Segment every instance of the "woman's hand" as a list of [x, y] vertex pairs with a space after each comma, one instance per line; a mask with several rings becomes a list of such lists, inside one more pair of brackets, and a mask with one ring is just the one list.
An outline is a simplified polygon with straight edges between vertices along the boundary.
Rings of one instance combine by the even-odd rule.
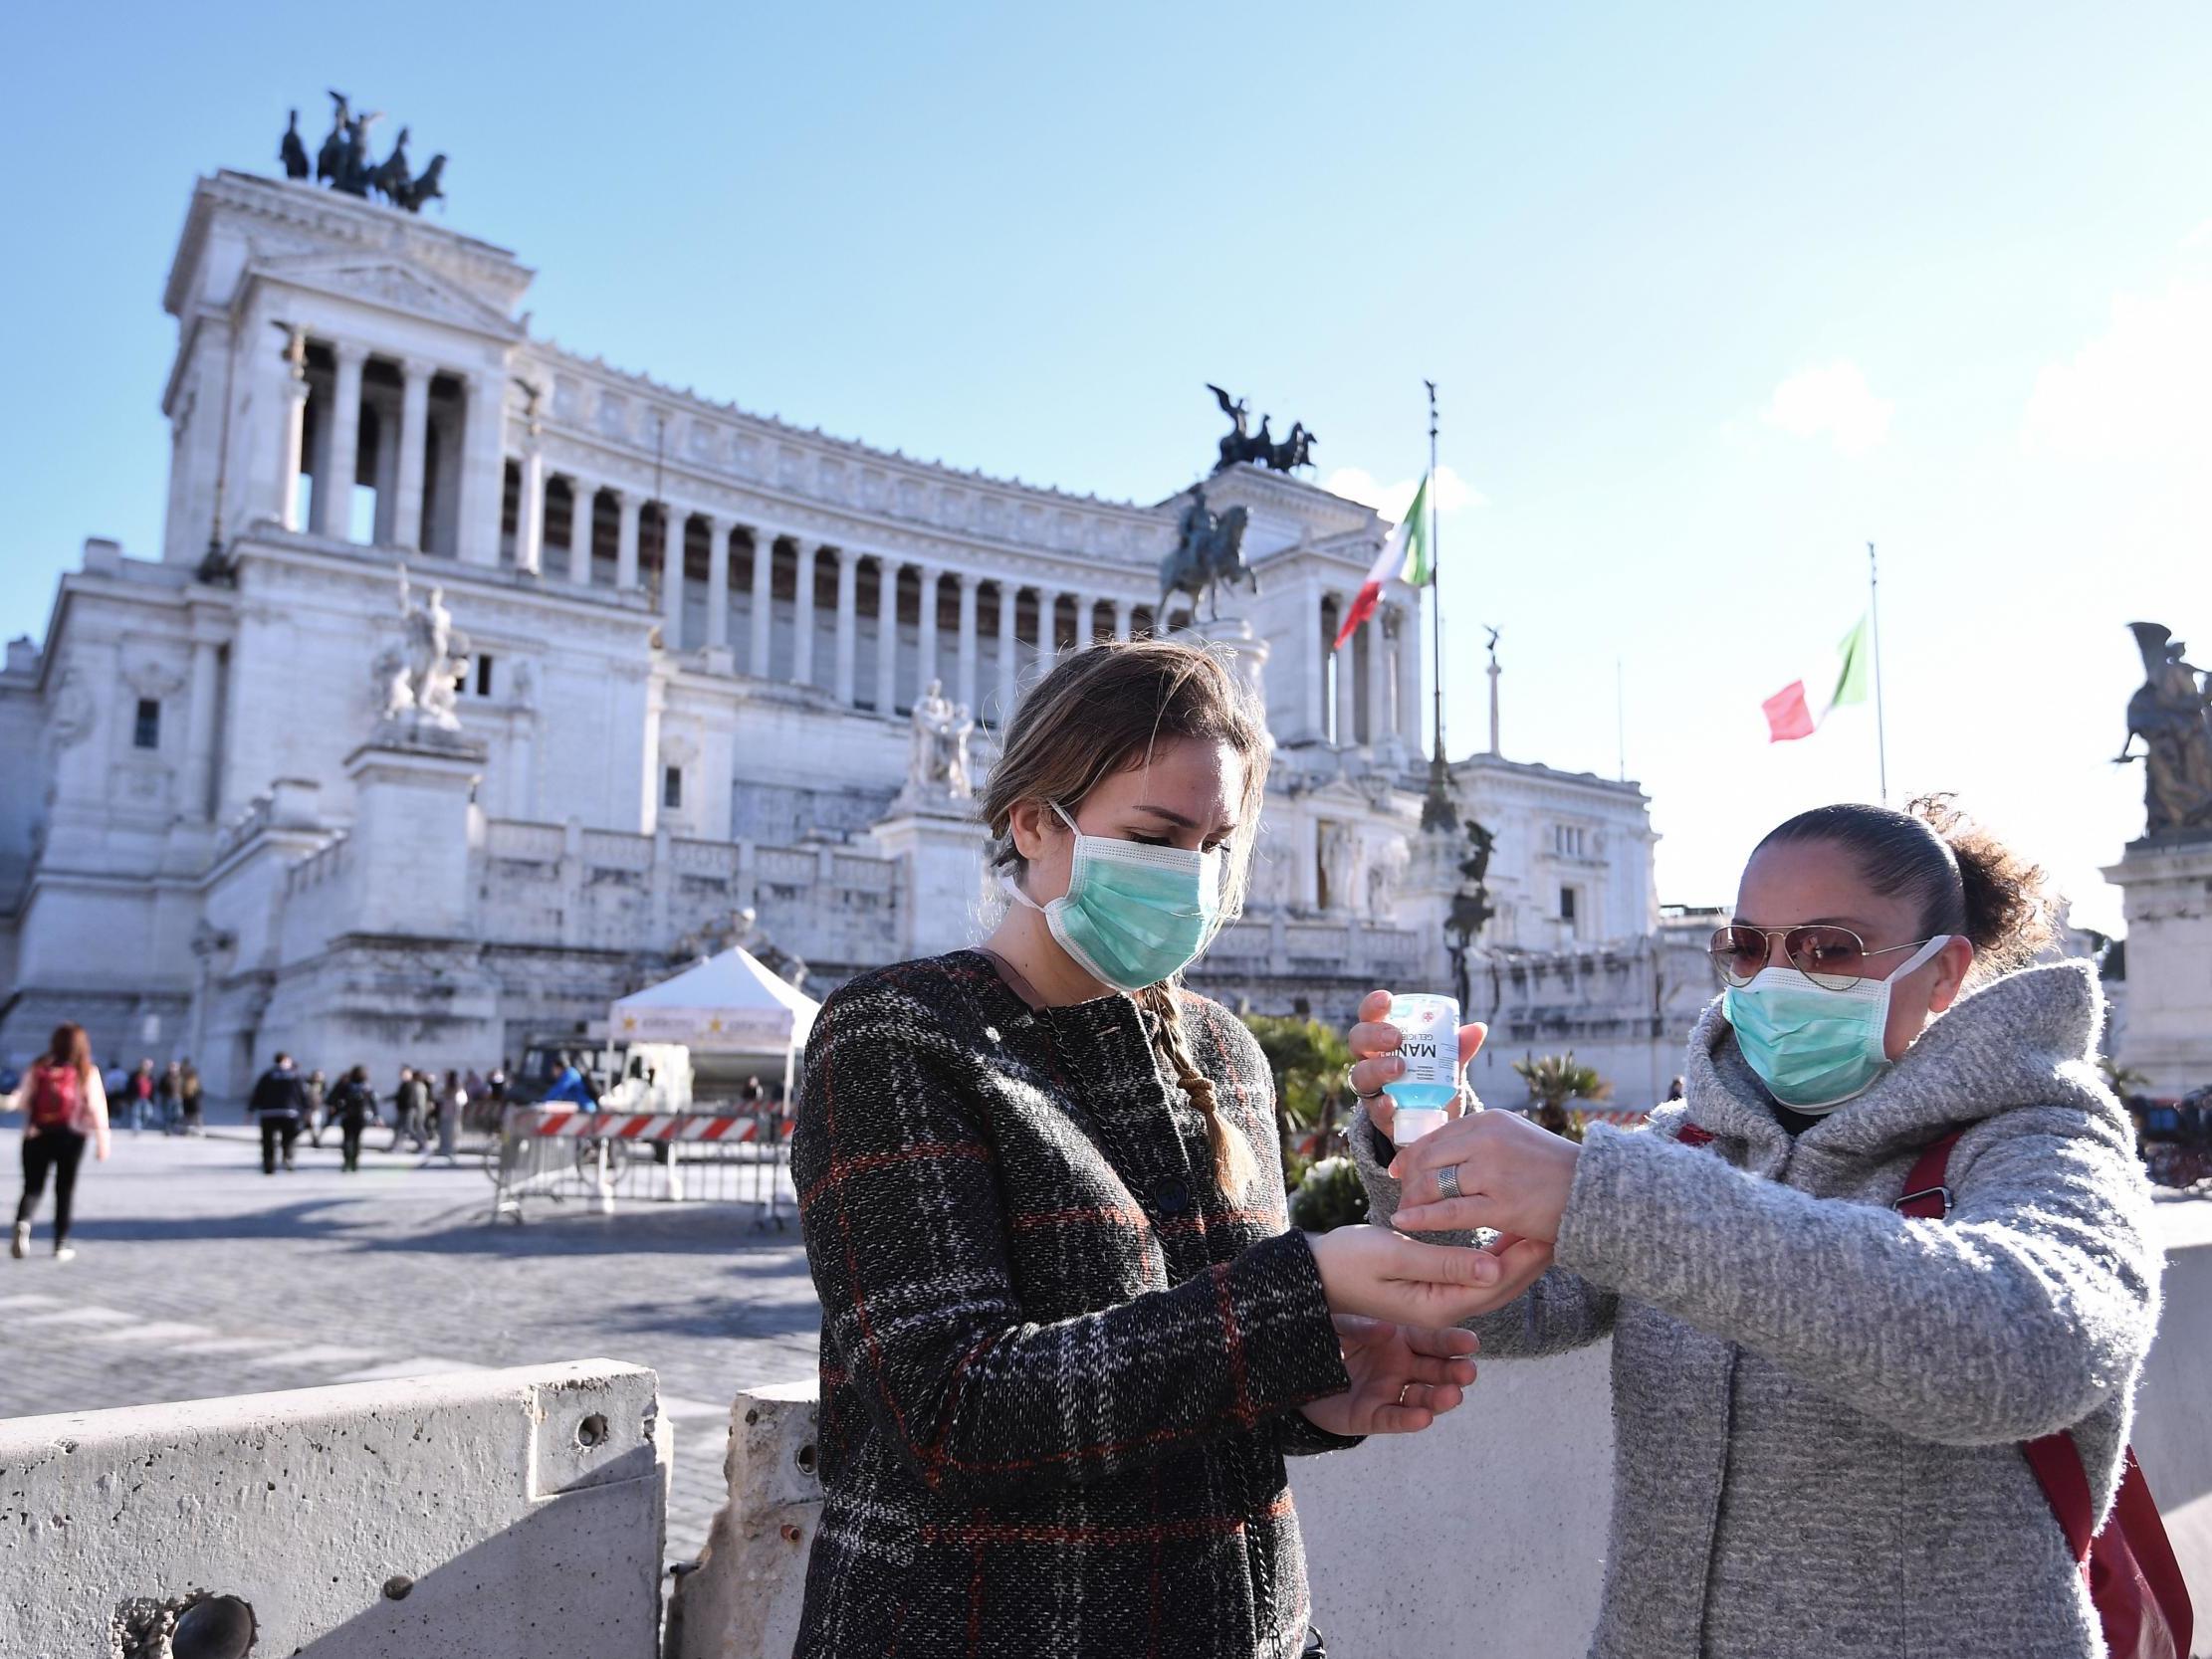
[[[1378, 1132], [1386, 1139], [1390, 1137], [1396, 1103], [1381, 1089], [1405, 1070], [1398, 1053], [1403, 1039], [1400, 1030], [1387, 1022], [1392, 992], [1378, 989], [1364, 997], [1357, 1011], [1358, 1022], [1347, 1034], [1347, 1044], [1357, 1059], [1349, 1071], [1350, 1086], [1359, 1096]], [[1488, 1028], [1479, 1022], [1460, 1026], [1457, 1033], [1460, 1064], [1455, 1079], [1462, 1089], [1445, 1111], [1456, 1117], [1464, 1107], [1464, 1067], [1482, 1047]]]
[[1331, 1312], [1369, 1316], [1395, 1323], [1430, 1328], [1455, 1326], [1504, 1304], [1520, 1293], [1511, 1281], [1519, 1260], [1510, 1262], [1495, 1246], [1485, 1249], [1428, 1244], [1376, 1225], [1344, 1226], [1310, 1240]]
[[1310, 1402], [1301, 1408], [1303, 1415], [1321, 1429], [1340, 1436], [1419, 1432], [1461, 1402], [1464, 1387], [1474, 1381], [1476, 1338], [1463, 1330], [1418, 1328], [1341, 1314], [1333, 1319], [1351, 1385], [1348, 1391]]
[[[1555, 1240], [1574, 1180], [1580, 1149], [1513, 1112], [1477, 1112], [1451, 1123], [1399, 1151], [1389, 1170], [1402, 1184], [1401, 1207], [1391, 1222], [1412, 1231], [1449, 1231], [1489, 1228], [1548, 1246]], [[1438, 1175], [1444, 1166], [1455, 1166], [1458, 1198], [1443, 1197]]]

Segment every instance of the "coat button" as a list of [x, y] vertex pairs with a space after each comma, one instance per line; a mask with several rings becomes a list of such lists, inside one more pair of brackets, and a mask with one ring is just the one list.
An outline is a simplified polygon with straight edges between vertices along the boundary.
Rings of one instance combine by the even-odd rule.
[[1156, 1209], [1162, 1216], [1179, 1216], [1191, 1207], [1191, 1195], [1189, 1185], [1181, 1176], [1169, 1175], [1157, 1182], [1153, 1190], [1153, 1201]]

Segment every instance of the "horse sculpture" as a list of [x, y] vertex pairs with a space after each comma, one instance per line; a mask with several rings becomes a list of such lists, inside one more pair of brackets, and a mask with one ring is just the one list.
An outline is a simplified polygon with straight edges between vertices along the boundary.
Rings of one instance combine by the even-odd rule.
[[1208, 383], [1223, 413], [1232, 421], [1232, 430], [1220, 438], [1216, 473], [1242, 463], [1256, 463], [1273, 471], [1286, 473], [1312, 464], [1310, 452], [1317, 440], [1301, 421], [1295, 422], [1287, 439], [1277, 443], [1270, 430], [1270, 416], [1263, 414], [1257, 433], [1249, 431], [1247, 405], [1243, 399], [1232, 399], [1221, 387]]
[[1212, 617], [1218, 620], [1217, 592], [1221, 586], [1245, 585], [1255, 596], [1259, 590], [1256, 575], [1241, 557], [1241, 542], [1248, 517], [1245, 507], [1233, 506], [1217, 517], [1207, 508], [1203, 490], [1197, 490], [1182, 521], [1183, 535], [1177, 547], [1163, 559], [1161, 567], [1161, 597], [1155, 614], [1164, 623], [1170, 598], [1178, 592], [1189, 595], [1194, 620], [1202, 597], [1208, 597]]

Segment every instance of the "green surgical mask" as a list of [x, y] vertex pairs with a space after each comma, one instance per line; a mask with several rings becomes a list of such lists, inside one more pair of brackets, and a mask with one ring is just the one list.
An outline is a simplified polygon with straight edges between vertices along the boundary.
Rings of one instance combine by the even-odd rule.
[[1051, 805], [1075, 837], [1068, 889], [1063, 896], [1041, 905], [1028, 896], [1009, 872], [1000, 882], [1012, 900], [1043, 915], [1050, 933], [1075, 962], [1099, 982], [1130, 993], [1169, 978], [1189, 964], [1211, 940], [1218, 920], [1221, 855], [1218, 849], [1200, 852], [1083, 834], [1063, 807]]
[[1722, 1002], [1741, 1054], [1778, 1102], [1806, 1116], [1822, 1116], [1865, 1092], [1889, 1068], [1884, 1041], [1893, 981], [1915, 970], [1942, 949], [1952, 935], [1940, 934], [1923, 941], [1917, 951], [1887, 977], [1859, 979], [1844, 989], [1823, 987], [1795, 967], [1773, 966], [1760, 971], [1747, 986], [1726, 988]]

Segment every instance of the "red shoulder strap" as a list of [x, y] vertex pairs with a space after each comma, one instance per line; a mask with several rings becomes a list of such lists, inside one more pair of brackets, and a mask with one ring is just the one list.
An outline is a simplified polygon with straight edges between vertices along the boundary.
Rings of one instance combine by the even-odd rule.
[[2048, 1500], [2077, 1561], [2087, 1562], [2094, 1535], [2095, 1510], [2089, 1482], [2078, 1448], [2070, 1432], [2063, 1430], [2022, 1444], [2023, 1451]]
[[1943, 1220], [1952, 1208], [1952, 1195], [1947, 1184], [1947, 1160], [1963, 1132], [1954, 1132], [1925, 1147], [1908, 1174], [1903, 1194], [1891, 1205], [1898, 1212], [1910, 1217]]
[[1678, 1143], [1690, 1145], [1705, 1145], [1711, 1143], [1715, 1138], [1710, 1132], [1694, 1124], [1684, 1123], [1679, 1129], [1676, 1137]]

